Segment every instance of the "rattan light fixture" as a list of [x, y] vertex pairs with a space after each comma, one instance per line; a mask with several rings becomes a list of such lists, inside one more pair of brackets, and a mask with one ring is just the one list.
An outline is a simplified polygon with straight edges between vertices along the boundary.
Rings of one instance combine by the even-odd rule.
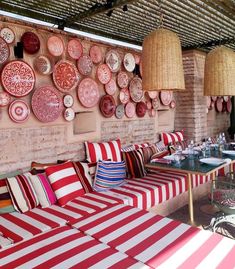
[[150, 33], [144, 40], [143, 45], [142, 55], [143, 83], [143, 89], [147, 91], [166, 90], [185, 90], [185, 85], [183, 68], [182, 53], [180, 41], [178, 36], [174, 32], [161, 28], [160, 28]]
[[209, 96], [230, 96], [235, 95], [235, 52], [227, 47], [221, 46], [210, 51], [207, 55], [205, 60], [204, 83], [204, 95]]

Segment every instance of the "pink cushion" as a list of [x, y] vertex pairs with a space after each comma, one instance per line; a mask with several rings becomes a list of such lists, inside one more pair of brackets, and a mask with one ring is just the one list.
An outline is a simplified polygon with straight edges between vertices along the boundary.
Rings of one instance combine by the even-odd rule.
[[168, 133], [164, 133], [164, 131], [161, 135], [161, 139], [164, 143], [166, 145], [171, 144], [169, 143], [175, 144], [177, 142], [182, 141], [184, 140], [183, 133], [182, 131], [176, 131], [178, 132]]
[[73, 165], [70, 161], [65, 163], [46, 168], [46, 173], [57, 198], [59, 204], [62, 206], [66, 205], [68, 202], [76, 198], [77, 197], [81, 196], [85, 193], [81, 183], [77, 175]]

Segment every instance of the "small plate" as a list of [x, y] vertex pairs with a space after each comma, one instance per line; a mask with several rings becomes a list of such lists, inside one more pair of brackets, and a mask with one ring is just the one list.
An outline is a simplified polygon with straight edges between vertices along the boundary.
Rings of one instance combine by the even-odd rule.
[[235, 150], [225, 150], [221, 152], [224, 154], [231, 155], [235, 156]]
[[121, 104], [117, 106], [115, 112], [115, 114], [116, 118], [120, 119], [124, 116], [125, 112], [125, 108], [123, 104]]
[[17, 123], [21, 123], [25, 122], [28, 118], [30, 113], [30, 110], [28, 105], [25, 101], [21, 100], [15, 100], [10, 104], [9, 109], [9, 115], [12, 120]]
[[6, 93], [8, 92], [2, 91], [0, 93], [0, 107], [2, 107], [6, 106], [10, 103], [11, 99], [11, 98], [10, 94]]
[[88, 55], [83, 55], [78, 59], [77, 63], [77, 67], [79, 71], [82, 75], [87, 76], [91, 74], [93, 66], [93, 63], [91, 57]]
[[199, 160], [201, 163], [204, 163], [209, 165], [216, 166], [223, 164], [226, 160], [218, 158], [203, 158]]
[[134, 54], [128, 53], [127, 52], [124, 56], [124, 58], [123, 63], [125, 68], [128, 72], [132, 72], [135, 68], [135, 59], [133, 55]]
[[64, 45], [63, 40], [59, 37], [55, 35], [53, 35], [49, 37], [47, 41], [47, 46], [48, 50], [52, 56], [53, 56], [57, 57], [62, 55], [64, 51]]
[[83, 52], [83, 47], [80, 41], [81, 40], [79, 40], [75, 38], [72, 39], [68, 41], [67, 50], [68, 53], [71, 58], [76, 60], [80, 58], [82, 56]]
[[73, 109], [72, 108], [69, 108], [65, 109], [64, 113], [64, 117], [66, 121], [72, 121], [75, 117], [75, 113]]
[[66, 108], [72, 107], [74, 102], [73, 96], [68, 94], [64, 96], [63, 99], [63, 103]]
[[40, 48], [40, 41], [38, 37], [35, 33], [31, 32], [26, 32], [22, 35], [21, 40], [22, 44], [23, 42], [23, 47], [25, 51], [29, 54], [34, 54], [38, 52]]
[[15, 39], [15, 35], [12, 29], [8, 28], [9, 27], [5, 27], [0, 30], [0, 35], [8, 44], [12, 44], [13, 43]]

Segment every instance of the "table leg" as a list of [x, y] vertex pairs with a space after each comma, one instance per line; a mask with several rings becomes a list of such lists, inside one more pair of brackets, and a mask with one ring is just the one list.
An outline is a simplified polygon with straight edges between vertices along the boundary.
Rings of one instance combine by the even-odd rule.
[[192, 181], [191, 174], [189, 174], [187, 175], [188, 183], [188, 199], [189, 215], [189, 224], [193, 225], [193, 226], [195, 225], [194, 218], [193, 200], [192, 185]]

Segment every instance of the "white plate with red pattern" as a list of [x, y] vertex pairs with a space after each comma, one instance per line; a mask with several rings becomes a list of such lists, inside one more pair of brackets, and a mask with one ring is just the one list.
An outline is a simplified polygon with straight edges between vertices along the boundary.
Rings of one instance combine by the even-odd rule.
[[8, 28], [9, 27], [5, 27], [0, 30], [0, 35], [8, 44], [12, 44], [13, 43], [15, 39], [15, 35], [12, 29]]
[[129, 88], [130, 92], [131, 99], [135, 102], [137, 102], [141, 101], [144, 95], [144, 93], [142, 87], [142, 80], [137, 76], [133, 78], [130, 82]]
[[171, 103], [172, 99], [173, 96], [172, 91], [168, 91], [164, 90], [165, 91], [161, 91], [160, 94], [160, 99], [163, 105], [166, 106], [167, 106]]
[[8, 44], [1, 36], [0, 39], [0, 64], [2, 64], [7, 61], [10, 55], [10, 51], [8, 45]]
[[83, 47], [80, 41], [81, 40], [79, 40], [75, 38], [72, 39], [68, 41], [67, 50], [68, 53], [71, 58], [77, 60], [82, 56], [83, 52]]
[[122, 104], [126, 104], [128, 101], [129, 103], [130, 97], [129, 89], [128, 88], [124, 88], [122, 89], [121, 89], [119, 94], [119, 98]]
[[112, 76], [110, 69], [107, 64], [102, 64], [98, 66], [96, 72], [98, 80], [103, 84], [106, 84], [111, 80]]
[[75, 117], [75, 111], [70, 107], [71, 108], [66, 108], [64, 112], [64, 117], [66, 121], [72, 121]]
[[128, 118], [132, 118], [135, 114], [135, 109], [136, 111], [135, 106], [132, 102], [128, 102], [125, 107], [125, 113]]
[[25, 101], [21, 100], [15, 100], [10, 104], [9, 109], [9, 115], [12, 120], [13, 121], [17, 123], [21, 123], [25, 122], [28, 118], [30, 113], [30, 110], [28, 105]]
[[127, 73], [123, 71], [120, 71], [117, 76], [117, 83], [120, 88], [124, 88], [128, 87], [129, 82], [129, 78]]
[[105, 89], [106, 93], [110, 95], [114, 95], [117, 89], [116, 81], [113, 79], [112, 79], [106, 84], [105, 85]]
[[48, 50], [52, 56], [53, 56], [57, 57], [62, 55], [64, 51], [64, 45], [63, 41], [59, 36], [53, 35], [49, 37], [47, 41], [47, 46]]
[[133, 72], [133, 71], [135, 68], [135, 56], [134, 58], [133, 54], [129, 53], [127, 53], [124, 55], [123, 64], [125, 68], [128, 72]]
[[2, 107], [6, 106], [10, 103], [11, 99], [11, 97], [7, 92], [3, 91], [1, 91], [0, 94], [0, 107]]
[[93, 66], [93, 63], [90, 56], [88, 55], [83, 55], [78, 59], [77, 64], [77, 66], [79, 71], [82, 75], [87, 76], [91, 74]]
[[121, 64], [121, 58], [119, 54], [116, 50], [109, 50], [106, 55], [105, 58], [106, 63], [109, 67], [111, 71], [112, 72], [116, 72], [120, 70]]

